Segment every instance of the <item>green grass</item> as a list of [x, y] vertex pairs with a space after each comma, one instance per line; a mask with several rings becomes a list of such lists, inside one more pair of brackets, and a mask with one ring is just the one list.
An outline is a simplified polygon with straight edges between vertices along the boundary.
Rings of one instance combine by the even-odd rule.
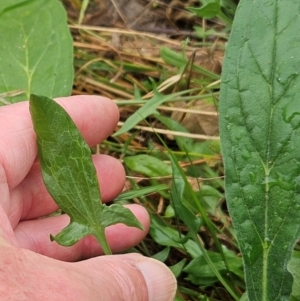
[[[118, 130], [121, 134], [110, 137], [98, 147], [98, 151], [114, 156], [123, 162], [127, 174], [126, 191], [114, 201], [118, 203], [139, 203], [147, 209], [151, 217], [151, 229], [146, 239], [132, 250], [165, 262], [175, 275], [178, 281], [178, 291], [176, 300], [239, 300], [245, 289], [242, 261], [228, 214], [224, 197], [223, 169], [218, 136], [217, 132], [212, 133], [210, 128], [204, 127], [203, 122], [216, 125], [218, 105], [221, 62], [234, 11], [229, 11], [236, 3], [229, 1], [223, 1], [222, 11], [212, 20], [200, 20], [201, 27], [195, 29], [197, 38], [192, 39], [182, 38], [172, 39], [152, 34], [112, 28], [89, 27], [76, 24], [77, 20], [70, 20], [71, 27], [75, 42], [75, 62], [76, 74], [73, 94], [98, 94], [112, 98], [120, 108], [121, 119]], [[121, 42], [117, 48], [111, 42], [116, 35]], [[78, 8], [78, 16], [80, 11], [80, 5], [75, 1], [68, 1]]]

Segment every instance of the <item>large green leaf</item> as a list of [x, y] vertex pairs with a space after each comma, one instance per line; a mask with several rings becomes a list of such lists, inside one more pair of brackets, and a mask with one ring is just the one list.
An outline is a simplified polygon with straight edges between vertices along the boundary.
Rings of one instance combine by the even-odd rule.
[[75, 244], [78, 240], [89, 234], [94, 235], [100, 243], [105, 253], [110, 253], [104, 234], [105, 227], [115, 224], [121, 223], [142, 229], [143, 227], [130, 210], [120, 205], [113, 205], [108, 207], [102, 204], [100, 194], [99, 186], [95, 168], [93, 164], [90, 149], [70, 117], [64, 109], [54, 101], [46, 97], [31, 95], [30, 100], [30, 109], [35, 131], [37, 135], [38, 149], [38, 153], [41, 166], [43, 179], [48, 191], [60, 208], [69, 215], [71, 219], [70, 224], [57, 235], [51, 238], [62, 245], [67, 246]]
[[300, 66], [299, 50], [300, 46], [300, 0], [242, 0], [239, 6], [226, 53], [222, 78], [220, 106], [220, 130], [225, 169], [226, 188], [226, 197], [239, 244], [243, 255], [248, 296], [250, 301], [256, 300], [263, 301], [288, 300], [292, 290], [293, 279], [287, 268], [295, 242], [299, 236], [300, 216], [300, 108], [300, 80], [299, 76]]
[[1, 72], [0, 81], [0, 94], [11, 92], [17, 90], [23, 90], [24, 94], [6, 99], [10, 102], [14, 102], [27, 99], [31, 93], [42, 94], [49, 97], [64, 96], [69, 95], [72, 89], [73, 77], [73, 52], [72, 39], [67, 24], [66, 17], [66, 13], [60, 2], [56, 0], [6, 0], [0, 2], [0, 34], [1, 38], [0, 49], [0, 68]]

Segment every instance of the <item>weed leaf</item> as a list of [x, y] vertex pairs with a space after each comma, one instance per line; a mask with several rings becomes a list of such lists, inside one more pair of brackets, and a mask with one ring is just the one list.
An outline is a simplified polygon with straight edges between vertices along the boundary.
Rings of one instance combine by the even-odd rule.
[[102, 204], [96, 171], [92, 161], [91, 153], [90, 149], [70, 117], [63, 108], [54, 101], [46, 97], [41, 96], [31, 95], [30, 100], [30, 110], [35, 130], [37, 135], [38, 149], [38, 153], [41, 166], [43, 179], [47, 189], [50, 194], [62, 210], [70, 216], [71, 220], [70, 224], [61, 232], [52, 238], [61, 245], [68, 246], [72, 245], [80, 239], [88, 234], [92, 234], [97, 238], [104, 249], [106, 243], [104, 233], [105, 227], [118, 223], [123, 223], [127, 225], [142, 228], [142, 226], [129, 210], [118, 205], [108, 207]]
[[[157, 110], [156, 110], [158, 106], [173, 99], [187, 92], [188, 91], [182, 91], [175, 93], [167, 95], [164, 95], [159, 92], [155, 86], [153, 89], [153, 97], [150, 99], [140, 108], [125, 121], [123, 125], [114, 135], [115, 136], [121, 135], [122, 134], [130, 130], [141, 121], [149, 116], [153, 114], [158, 114]], [[136, 88], [135, 93], [135, 97], [136, 101], [142, 101], [141, 97], [138, 90]]]
[[115, 201], [123, 201], [144, 196], [148, 194], [155, 193], [169, 189], [169, 186], [165, 184], [157, 184], [159, 185], [154, 185], [147, 187], [140, 188], [138, 189], [130, 190], [123, 192], [117, 197], [116, 196]]
[[279, 0], [263, 0], [257, 1], [241, 0], [233, 26], [227, 49], [222, 78], [220, 106], [220, 127], [222, 151], [225, 169], [225, 181], [226, 198], [244, 261], [246, 282], [249, 300], [273, 301], [278, 300], [288, 300], [292, 290], [293, 279], [287, 268], [294, 245], [299, 236], [300, 218], [300, 112], [300, 80], [299, 76], [300, 64], [299, 50], [300, 44], [299, 30], [300, 26], [300, 8], [298, 0], [283, 1]]
[[[173, 119], [168, 117], [159, 115], [155, 115], [156, 118], [165, 125], [169, 129], [173, 131], [177, 131], [185, 133], [189, 133], [189, 131], [183, 126], [179, 123]], [[185, 137], [175, 136], [174, 138], [180, 150], [184, 152], [192, 152], [195, 150], [193, 149], [194, 143], [194, 139]]]
[[124, 162], [127, 167], [136, 172], [140, 173], [149, 177], [168, 176], [172, 175], [172, 170], [170, 166], [163, 161], [157, 158], [153, 157], [149, 155], [139, 154], [141, 155], [129, 156], [124, 158]]
[[122, 223], [128, 225], [126, 226], [135, 227], [141, 229], [143, 229], [143, 227], [139, 221], [138, 221], [130, 210], [118, 204], [112, 204], [114, 205], [107, 206], [103, 206], [103, 211], [101, 217], [102, 221], [101, 222], [102, 226], [105, 227], [119, 223]]
[[221, 5], [220, 4], [220, 0], [208, 0], [204, 1], [201, 2], [203, 2], [203, 6], [199, 8], [190, 8], [188, 9], [197, 15], [197, 16], [205, 18], [212, 18], [216, 16], [219, 13]]
[[171, 189], [171, 197], [174, 210], [176, 214], [185, 224], [188, 228], [188, 230], [194, 234], [198, 233], [201, 224], [201, 220], [194, 215], [184, 204], [182, 200], [184, 199], [184, 194], [193, 194], [192, 189], [188, 183], [185, 176], [176, 159], [176, 158], [169, 153], [173, 171], [173, 175], [172, 180], [173, 178]]
[[[157, 106], [161, 105], [164, 102], [168, 100], [168, 97], [166, 97], [160, 93], [158, 91], [155, 87], [154, 90], [154, 95], [150, 100], [133, 114], [127, 119], [121, 129], [120, 129], [114, 134], [115, 136], [120, 135], [130, 130], [131, 129], [142, 120], [152, 114], [159, 114], [156, 110]], [[137, 88], [135, 91], [135, 98], [139, 100], [142, 98], [139, 94]]]
[[199, 249], [196, 242], [190, 239], [186, 242], [183, 244], [179, 242], [179, 238], [178, 231], [166, 225], [158, 216], [154, 214], [150, 214], [151, 218], [151, 221], [150, 234], [155, 241], [159, 244], [163, 246], [168, 246], [177, 248], [182, 250], [186, 250], [192, 258], [195, 258], [203, 253], [201, 251]]

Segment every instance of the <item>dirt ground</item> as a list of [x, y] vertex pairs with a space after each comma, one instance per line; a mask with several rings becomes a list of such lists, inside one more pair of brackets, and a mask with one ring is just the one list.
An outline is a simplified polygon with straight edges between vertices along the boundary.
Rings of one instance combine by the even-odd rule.
[[[90, 3], [82, 24], [90, 25], [129, 29], [158, 33], [176, 34], [181, 31], [189, 31], [199, 20], [192, 13], [187, 10], [188, 7], [195, 7], [199, 6], [199, 0], [189, 0], [185, 1], [175, 0], [163, 0], [159, 1], [155, 0], [131, 0], [127, 1], [121, 0], [95, 0]], [[76, 17], [78, 8], [74, 3], [74, 1], [64, 0], [64, 1], [68, 6], [69, 15]]]

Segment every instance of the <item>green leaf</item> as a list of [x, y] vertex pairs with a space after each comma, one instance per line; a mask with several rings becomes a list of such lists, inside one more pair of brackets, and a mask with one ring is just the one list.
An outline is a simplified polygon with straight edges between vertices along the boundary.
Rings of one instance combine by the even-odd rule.
[[[133, 114], [126, 120], [124, 124], [114, 135], [115, 136], [120, 135], [130, 130], [131, 129], [142, 120], [148, 117], [149, 115], [154, 114], [159, 114], [156, 110], [157, 106], [161, 105], [163, 103], [170, 100], [173, 97], [167, 96], [162, 95], [164, 94], [159, 93], [157, 89], [155, 87], [153, 91], [154, 92], [154, 96], [145, 103], [147, 104], [144, 105]], [[137, 89], [135, 89], [135, 99], [141, 100], [141, 97]]]
[[152, 193], [156, 193], [160, 191], [167, 190], [169, 189], [169, 186], [165, 184], [158, 184], [160, 185], [155, 185], [127, 191], [123, 192], [117, 197], [113, 200], [117, 201], [121, 201], [128, 200], [135, 198], [141, 197]]
[[[223, 196], [220, 192], [211, 186], [207, 185], [202, 185], [201, 188], [196, 194], [203, 207], [206, 211], [207, 212], [212, 215], [216, 215], [217, 214], [216, 210], [218, 206], [220, 199], [224, 197]], [[220, 215], [220, 212], [217, 213]]]
[[184, 53], [178, 53], [167, 47], [161, 47], [160, 50], [160, 55], [163, 60], [168, 64], [172, 66], [178, 67], [178, 68], [182, 69], [186, 66], [188, 61], [187, 60], [183, 54]]
[[[211, 285], [215, 283], [218, 279], [215, 274], [215, 273], [211, 268], [202, 254], [198, 257], [194, 259], [185, 267], [183, 271], [189, 274], [189, 278], [194, 284], [201, 285]], [[226, 259], [229, 269], [229, 271], [241, 278], [243, 278], [243, 268], [242, 259], [224, 248]], [[222, 257], [221, 254], [214, 252], [206, 251], [207, 257], [208, 255], [215, 268], [219, 273], [224, 274], [228, 272]]]
[[183, 172], [180, 167], [174, 156], [170, 156], [172, 167], [173, 173], [172, 177], [171, 196], [172, 203], [174, 210], [176, 214], [185, 224], [188, 228], [189, 233], [191, 232], [196, 235], [198, 233], [201, 223], [201, 219], [196, 216], [183, 202], [184, 194], [191, 194], [192, 189], [188, 184], [187, 180], [184, 177]]
[[78, 242], [80, 239], [90, 234], [92, 231], [90, 228], [82, 224], [74, 222], [71, 222], [70, 224], [55, 236], [51, 235], [50, 236], [50, 237], [52, 241], [54, 240], [60, 244], [64, 246], [71, 246]]
[[291, 273], [294, 279], [294, 281], [290, 301], [296, 301], [300, 300], [300, 256], [300, 252], [298, 251], [294, 251], [292, 255], [292, 257], [288, 265], [288, 269]]
[[142, 230], [143, 228], [142, 224], [137, 220], [133, 214], [129, 209], [117, 204], [111, 204], [113, 205], [103, 207], [103, 211], [101, 215], [101, 223], [103, 227], [107, 227], [114, 224], [121, 223], [125, 224], [130, 227], [134, 227], [138, 228]]
[[[165, 125], [171, 130], [173, 131], [177, 131], [185, 133], [189, 133], [189, 131], [183, 126], [179, 123], [173, 119], [165, 116], [155, 115], [156, 118]], [[181, 151], [186, 152], [191, 152], [195, 149], [193, 149], [194, 143], [194, 139], [190, 138], [175, 136], [174, 138], [177, 144]]]
[[194, 13], [199, 17], [206, 18], [212, 18], [216, 16], [220, 11], [220, 0], [209, 0], [211, 1], [205, 0], [207, 1], [201, 1], [205, 3], [202, 4], [204, 5], [199, 8], [192, 8], [194, 7], [187, 8]]
[[275, 0], [262, 0], [258, 1], [242, 0], [239, 5], [229, 41], [223, 68], [220, 105], [220, 125], [221, 143], [225, 169], [226, 198], [244, 261], [247, 288], [249, 300], [271, 301], [278, 300], [288, 300], [292, 290], [293, 278], [286, 268], [294, 245], [299, 236], [300, 214], [300, 138], [300, 100], [299, 79], [300, 61], [299, 53], [300, 41], [299, 31], [300, 25], [300, 8], [298, 0], [283, 1]]
[[15, 102], [28, 99], [31, 93], [42, 94], [52, 98], [53, 97], [70, 95], [73, 82], [73, 50], [72, 39], [67, 24], [66, 17], [66, 13], [60, 2], [56, 0], [32, 0], [30, 1], [12, 0], [1, 1], [0, 8], [0, 34], [1, 38], [0, 49], [0, 68], [1, 72], [0, 81], [0, 94], [17, 90], [24, 90], [23, 94], [9, 98], [9, 102]]
[[149, 177], [168, 176], [172, 175], [172, 168], [161, 160], [157, 158], [148, 155], [140, 154], [142, 155], [129, 156], [124, 158], [124, 162], [127, 167], [136, 172], [140, 173]]
[[154, 241], [161, 245], [166, 246], [168, 246], [178, 248], [189, 253], [192, 258], [194, 258], [200, 255], [201, 253], [197, 245], [197, 243], [189, 239], [188, 241], [183, 244], [179, 243], [179, 238], [181, 238], [184, 236], [179, 236], [179, 232], [174, 229], [165, 225], [159, 217], [153, 214], [150, 214], [151, 218], [150, 236], [154, 239]]
[[151, 257], [162, 262], [164, 262], [168, 259], [170, 251], [170, 247], [167, 247], [165, 248], [161, 251], [157, 253], [152, 256]]
[[78, 240], [89, 234], [94, 235], [98, 240], [106, 254], [111, 252], [106, 241], [104, 231], [107, 226], [118, 223], [123, 223], [127, 225], [142, 228], [141, 224], [129, 210], [118, 205], [106, 206], [101, 203], [99, 185], [95, 168], [93, 164], [90, 149], [70, 117], [64, 109], [54, 101], [46, 97], [41, 96], [31, 95], [30, 100], [30, 110], [35, 131], [37, 135], [38, 149], [38, 154], [41, 166], [43, 179], [48, 191], [60, 208], [69, 215], [71, 219], [70, 224], [57, 235], [51, 238], [62, 245], [67, 246], [75, 244]]
[[[184, 70], [188, 63], [188, 59], [186, 58], [185, 57], [183, 53], [178, 53], [167, 47], [161, 47], [160, 50], [160, 54], [162, 58], [166, 63], [176, 67], [180, 69], [182, 71]], [[219, 80], [220, 76], [214, 73], [194, 64], [191, 69], [207, 77], [212, 79]]]
[[180, 275], [183, 269], [186, 264], [187, 259], [185, 257], [184, 259], [180, 261], [172, 266], [169, 267], [169, 268], [172, 272], [177, 279]]

